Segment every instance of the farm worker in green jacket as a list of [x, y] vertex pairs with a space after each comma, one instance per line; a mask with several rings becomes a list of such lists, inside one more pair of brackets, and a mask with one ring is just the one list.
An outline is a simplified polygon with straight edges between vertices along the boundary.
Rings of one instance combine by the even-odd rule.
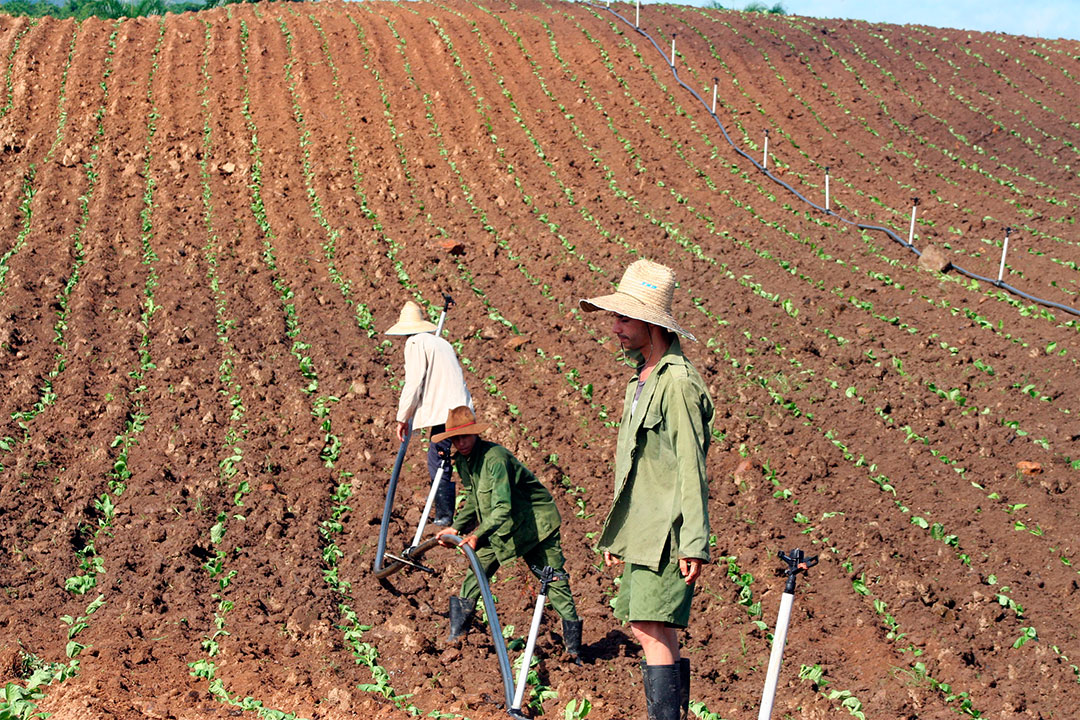
[[688, 716], [690, 660], [680, 658], [677, 630], [688, 626], [694, 584], [709, 556], [708, 489], [705, 460], [710, 441], [714, 407], [701, 377], [683, 354], [678, 335], [695, 338], [677, 324], [671, 313], [675, 279], [671, 269], [645, 259], [629, 265], [614, 294], [579, 301], [582, 310], [613, 312], [612, 330], [637, 368], [626, 389], [616, 451], [614, 499], [598, 543], [607, 566], [625, 563], [614, 611], [617, 618], [628, 622], [645, 655], [642, 668], [649, 720], [673, 720]]
[[[504, 447], [478, 437], [491, 425], [478, 422], [469, 406], [461, 406], [450, 411], [444, 432], [432, 437], [435, 442], [450, 438], [456, 451], [455, 464], [465, 497], [450, 526], [437, 531], [437, 539], [449, 534], [458, 535], [475, 553], [486, 576], [490, 578], [499, 567], [521, 557], [535, 575], [548, 566], [561, 573], [565, 563], [560, 544], [560, 515], [550, 492], [525, 466]], [[573, 601], [568, 580], [563, 579], [549, 584], [548, 599], [563, 621], [563, 638], [567, 654], [579, 663], [582, 624]], [[480, 594], [480, 585], [471, 570], [460, 589], [460, 596], [450, 598], [450, 641], [467, 632]]]

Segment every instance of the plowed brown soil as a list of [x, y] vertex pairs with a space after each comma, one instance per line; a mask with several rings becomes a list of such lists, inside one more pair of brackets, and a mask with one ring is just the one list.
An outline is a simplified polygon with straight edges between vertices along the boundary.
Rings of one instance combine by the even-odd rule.
[[[582, 316], [576, 299], [606, 292], [639, 255], [671, 264], [681, 281], [675, 307], [718, 408], [709, 462], [715, 559], [700, 581], [683, 647], [693, 666], [692, 700], [699, 718], [756, 716], [783, 584], [777, 552], [801, 548], [821, 560], [798, 584], [774, 718], [1067, 718], [1080, 706], [1078, 320], [1078, 292], [1076, 100], [1080, 95], [1078, 42], [666, 6], [642, 8], [643, 35], [605, 9], [578, 4], [453, 2], [263, 4], [119, 22], [0, 19], [0, 209], [0, 418], [0, 660], [9, 698], [43, 667], [55, 677], [27, 698], [57, 718], [207, 718], [247, 713], [314, 718], [505, 717], [504, 690], [490, 636], [476, 627], [461, 647], [444, 647], [447, 602], [466, 572], [464, 557], [442, 548], [425, 557], [437, 573], [400, 572], [380, 584], [371, 573], [394, 453], [393, 419], [402, 376], [401, 343], [380, 334], [410, 297], [438, 314], [441, 292], [454, 296], [445, 332], [457, 345], [480, 414], [554, 492], [563, 516], [563, 543], [585, 629], [585, 665], [564, 663], [559, 619], [548, 610], [540, 636], [531, 714], [561, 717], [571, 699], [591, 701], [590, 719], [645, 718], [636, 642], [609, 612], [616, 584], [592, 546], [608, 503], [625, 368], [603, 317]], [[956, 266], [996, 281], [1007, 228], [1012, 228], [1004, 282], [1057, 308], [958, 273], [928, 271], [898, 242], [815, 209], [755, 168], [768, 129], [769, 171], [820, 207], [828, 165], [832, 210], [907, 238], [913, 199], [919, 198], [914, 247], [938, 246]], [[388, 534], [391, 553], [410, 540], [428, 488], [420, 437], [409, 446]], [[500, 621], [513, 641], [524, 638], [538, 585], [517, 565], [494, 579]], [[715, 77], [717, 118], [745, 157], [733, 149], [710, 114]]]

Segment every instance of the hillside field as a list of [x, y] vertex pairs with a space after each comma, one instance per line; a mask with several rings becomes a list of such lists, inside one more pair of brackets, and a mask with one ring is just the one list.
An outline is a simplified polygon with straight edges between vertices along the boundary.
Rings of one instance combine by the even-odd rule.
[[[708, 462], [714, 559], [699, 582], [682, 652], [692, 660], [692, 715], [704, 720], [756, 718], [783, 584], [777, 553], [799, 548], [821, 560], [798, 584], [774, 719], [1069, 719], [1080, 705], [1080, 336], [1080, 42], [666, 5], [633, 6], [489, 1], [266, 3], [122, 21], [0, 18], [0, 652], [1, 718], [100, 719], [507, 717], [492, 638], [477, 626], [460, 647], [446, 647], [447, 605], [467, 567], [460, 552], [436, 548], [425, 557], [436, 573], [401, 572], [380, 583], [371, 575], [386, 490], [397, 449], [394, 417], [403, 375], [402, 339], [381, 335], [411, 298], [437, 319], [445, 292], [454, 298], [444, 333], [458, 350], [481, 419], [554, 493], [586, 647], [583, 667], [563, 662], [560, 622], [547, 610], [528, 702], [533, 716], [602, 720], [644, 718], [638, 646], [609, 610], [617, 585], [594, 546], [609, 503], [626, 367], [606, 316], [581, 314], [577, 299], [608, 293], [631, 261], [645, 256], [677, 271], [676, 317], [700, 342], [684, 344], [718, 407]], [[409, 446], [390, 525], [390, 552], [409, 542], [428, 489], [423, 432]], [[527, 632], [538, 584], [520, 563], [495, 576], [500, 621], [514, 649]], [[906, 244], [937, 250], [956, 267], [939, 273]]]

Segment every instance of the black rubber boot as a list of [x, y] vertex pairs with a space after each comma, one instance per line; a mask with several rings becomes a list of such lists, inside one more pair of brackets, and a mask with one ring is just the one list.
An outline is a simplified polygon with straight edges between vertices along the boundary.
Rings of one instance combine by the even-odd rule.
[[448, 643], [456, 640], [467, 632], [476, 608], [476, 601], [458, 596], [453, 596], [449, 599], [450, 633]]
[[578, 665], [582, 665], [581, 655], [582, 619], [570, 620], [562, 619], [563, 635], [563, 640], [566, 654], [571, 657], [573, 662]]
[[434, 503], [435, 509], [435, 516], [433, 523], [436, 525], [447, 527], [451, 526], [453, 520], [456, 491], [455, 484], [446, 478], [445, 472], [437, 489]]
[[680, 670], [681, 720], [688, 720], [689, 716], [690, 682], [690, 660], [683, 657], [680, 661]]
[[647, 704], [648, 720], [679, 720], [681, 708], [680, 664], [660, 665], [647, 665], [643, 659], [641, 665]]

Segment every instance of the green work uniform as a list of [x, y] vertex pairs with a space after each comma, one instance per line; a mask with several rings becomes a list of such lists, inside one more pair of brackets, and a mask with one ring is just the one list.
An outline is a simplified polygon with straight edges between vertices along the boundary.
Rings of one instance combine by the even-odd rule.
[[[456, 454], [455, 464], [464, 492], [464, 502], [454, 517], [453, 526], [462, 537], [471, 532], [479, 538], [476, 554], [484, 572], [490, 578], [501, 565], [521, 556], [535, 573], [548, 566], [561, 573], [565, 563], [559, 539], [560, 516], [551, 494], [535, 476], [505, 448], [479, 438], [468, 455]], [[553, 607], [563, 619], [575, 621], [578, 617], [567, 579], [549, 584], [548, 595]], [[471, 571], [463, 583], [460, 597], [474, 600], [480, 596], [479, 583]]]
[[614, 501], [605, 522], [598, 546], [627, 562], [615, 608], [617, 617], [629, 621], [660, 621], [683, 627], [687, 626], [693, 586], [687, 586], [678, 568], [678, 558], [709, 559], [708, 487], [705, 460], [710, 441], [714, 406], [702, 379], [682, 353], [679, 340], [676, 336], [645, 382], [635, 407], [634, 397], [639, 381], [636, 373], [627, 386], [616, 454]]

